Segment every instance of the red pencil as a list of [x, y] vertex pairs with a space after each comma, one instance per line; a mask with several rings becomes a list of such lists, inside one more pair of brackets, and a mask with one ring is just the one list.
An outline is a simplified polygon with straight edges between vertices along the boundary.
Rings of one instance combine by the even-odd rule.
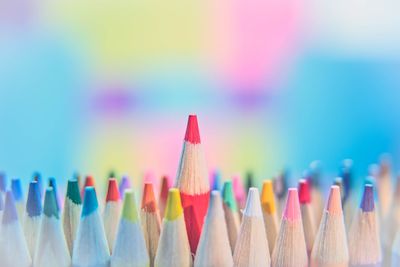
[[196, 115], [190, 115], [188, 121], [179, 168], [178, 171], [176, 183], [176, 187], [180, 189], [182, 205], [184, 209], [184, 213], [187, 232], [192, 254], [195, 254], [199, 240], [206, 212], [208, 207], [210, 192], [210, 188], [207, 170], [201, 144], [199, 130]]

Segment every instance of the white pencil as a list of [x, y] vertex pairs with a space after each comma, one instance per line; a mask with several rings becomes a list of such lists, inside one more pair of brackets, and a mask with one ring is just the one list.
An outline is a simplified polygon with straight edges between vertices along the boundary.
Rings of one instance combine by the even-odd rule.
[[43, 214], [37, 246], [33, 262], [33, 266], [44, 267], [69, 267], [71, 264], [71, 259], [65, 238], [59, 214], [54, 188], [48, 188], [46, 191], [45, 196]]
[[199, 242], [194, 263], [194, 267], [201, 267], [205, 266], [214, 267], [230, 267], [233, 265], [233, 261], [225, 219], [221, 197], [219, 191], [211, 191], [211, 198]]
[[13, 193], [9, 191], [6, 192], [5, 205], [0, 232], [0, 259], [2, 267], [31, 267], [32, 262], [31, 259], [22, 228], [18, 219], [17, 210], [14, 201]]
[[81, 218], [78, 228], [76, 237], [73, 248], [72, 259], [72, 267], [108, 267], [110, 262], [110, 253], [107, 242], [102, 221], [98, 209], [98, 203], [94, 187], [85, 187], [84, 199]]
[[311, 256], [311, 267], [344, 267], [348, 266], [349, 260], [349, 253], [348, 248], [342, 208], [341, 203], [341, 197], [340, 188], [334, 184], [331, 188], [327, 204], [323, 214], [319, 228], [315, 240]]
[[37, 181], [31, 181], [29, 187], [28, 196], [26, 206], [26, 212], [24, 218], [24, 225], [23, 223], [24, 232], [29, 251], [32, 258], [34, 256], [38, 238], [39, 234], [40, 226], [42, 218], [42, 204], [39, 185]]
[[234, 259], [234, 266], [238, 267], [255, 266], [259, 267], [270, 266], [271, 262], [269, 251], [267, 238], [264, 225], [262, 212], [261, 209], [260, 196], [257, 188], [250, 188], [248, 195], [245, 209], [243, 215], [242, 222], [233, 257]]
[[349, 232], [349, 244], [350, 266], [353, 267], [358, 267], [371, 266], [376, 267], [381, 266], [382, 255], [381, 254], [380, 237], [378, 227], [378, 219], [375, 210], [373, 186], [367, 183], [364, 188], [363, 196], [359, 210], [354, 219]]
[[110, 250], [111, 254], [114, 246], [115, 239], [117, 231], [118, 223], [121, 211], [121, 205], [120, 198], [117, 181], [113, 177], [108, 180], [108, 189], [106, 198], [106, 202], [103, 217], [104, 223], [104, 227]]
[[276, 206], [275, 201], [275, 196], [273, 190], [273, 185], [272, 180], [267, 180], [263, 182], [261, 198], [261, 202], [265, 226], [268, 242], [270, 254], [272, 254], [273, 250], [275, 246], [276, 239], [279, 231], [279, 223]]
[[304, 234], [300, 208], [297, 188], [289, 188], [288, 191], [286, 206], [284, 211], [278, 236], [272, 256], [272, 267], [304, 267], [308, 266], [308, 258]]
[[115, 241], [115, 245], [113, 249], [113, 253], [111, 257], [111, 267], [148, 267], [150, 263], [145, 241], [141, 225], [137, 206], [134, 194], [131, 189], [124, 189], [124, 202], [120, 221]]
[[188, 267], [192, 266], [192, 256], [187, 235], [182, 205], [181, 204], [180, 191], [176, 188], [171, 188], [168, 193], [167, 201], [165, 209], [165, 216], [163, 222], [160, 238], [155, 260], [155, 266], [158, 267], [171, 266]]
[[79, 224], [82, 207], [81, 197], [80, 192], [78, 181], [75, 179], [71, 179], [73, 180], [68, 180], [66, 197], [65, 197], [63, 217], [63, 228], [70, 254], [72, 254], [73, 250], [73, 244], [75, 240], [78, 226]]
[[316, 231], [314, 208], [311, 201], [311, 194], [309, 186], [309, 181], [302, 179], [299, 182], [299, 199], [302, 219], [307, 251], [308, 255], [310, 256], [313, 247]]

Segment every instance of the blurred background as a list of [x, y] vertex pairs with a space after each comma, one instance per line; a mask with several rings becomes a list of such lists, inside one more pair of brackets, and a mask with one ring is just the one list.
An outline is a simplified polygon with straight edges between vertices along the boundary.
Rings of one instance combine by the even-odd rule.
[[252, 170], [257, 179], [271, 178], [284, 167], [290, 168], [293, 177], [298, 178], [312, 160], [321, 160], [327, 175], [336, 175], [341, 159], [352, 158], [359, 178], [367, 174], [369, 164], [376, 162], [381, 152], [391, 153], [394, 166], [398, 166], [400, 157], [400, 15], [400, 2], [387, 0], [382, 1], [340, 0], [336, 1], [264, 0], [241, 1], [237, 0], [203, 1], [168, 0], [99, 0], [0, 0], [0, 168], [11, 177], [30, 178], [34, 171], [61, 179], [70, 178], [75, 171], [105, 179], [110, 170], [136, 178], [150, 172], [157, 176], [165, 174], [175, 178], [188, 114], [195, 113], [199, 116], [200, 129], [210, 171], [218, 167], [224, 177]]

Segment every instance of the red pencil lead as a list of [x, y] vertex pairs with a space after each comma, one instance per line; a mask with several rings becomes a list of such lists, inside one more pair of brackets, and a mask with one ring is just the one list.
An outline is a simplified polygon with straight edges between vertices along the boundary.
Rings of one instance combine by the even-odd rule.
[[311, 201], [311, 196], [309, 183], [307, 180], [303, 179], [302, 178], [299, 182], [298, 188], [299, 192], [299, 202], [302, 204], [309, 204]]
[[189, 115], [186, 132], [185, 137], [185, 141], [189, 142], [193, 144], [197, 144], [201, 143], [200, 138], [199, 130], [198, 126], [197, 117], [196, 115]]
[[142, 199], [142, 209], [146, 211], [147, 212], [156, 212], [157, 208], [157, 206], [154, 192], [153, 185], [152, 183], [145, 183], [144, 186], [143, 194]]
[[120, 197], [119, 193], [118, 186], [117, 182], [115, 178], [110, 178], [109, 181], [108, 185], [108, 189], [106, 199], [107, 202], [112, 201], [119, 201]]

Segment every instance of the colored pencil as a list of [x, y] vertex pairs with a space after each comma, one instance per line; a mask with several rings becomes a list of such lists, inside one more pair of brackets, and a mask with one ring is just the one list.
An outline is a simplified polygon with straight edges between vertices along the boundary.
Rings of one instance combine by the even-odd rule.
[[391, 167], [390, 161], [387, 156], [383, 156], [381, 159], [379, 171], [377, 178], [376, 176], [377, 186], [377, 191], [380, 217], [385, 219], [388, 214], [392, 200], [392, 196], [393, 196], [392, 192], [393, 184], [392, 186]]
[[15, 203], [16, 209], [17, 207], [17, 212], [19, 220], [21, 220], [23, 217], [25, 210], [25, 203], [24, 194], [23, 192], [21, 180], [18, 178], [16, 178], [11, 180], [11, 188], [13, 195]]
[[189, 243], [187, 235], [182, 205], [179, 190], [175, 188], [170, 188], [168, 194], [166, 208], [158, 247], [155, 259], [155, 266], [158, 267], [171, 266], [188, 267], [192, 266], [192, 257]]
[[[235, 196], [238, 206], [239, 210], [240, 210], [244, 209], [246, 202], [246, 193], [240, 176], [238, 175], [234, 175], [232, 178], [232, 183]], [[240, 217], [242, 215], [240, 211], [239, 213]]]
[[255, 266], [259, 267], [266, 266], [270, 266], [271, 262], [269, 251], [267, 238], [261, 209], [260, 196], [257, 188], [250, 188], [248, 195], [240, 229], [233, 256], [235, 267]]
[[308, 266], [308, 258], [304, 234], [301, 215], [298, 192], [296, 188], [289, 188], [288, 193], [287, 200], [281, 223], [280, 229], [272, 256], [272, 267], [304, 267]]
[[213, 170], [210, 175], [210, 179], [211, 189], [214, 190], [221, 191], [222, 189], [222, 178], [221, 173], [217, 170]]
[[0, 193], [5, 194], [7, 189], [7, 177], [5, 173], [4, 172], [0, 172]]
[[390, 266], [390, 261], [392, 253], [393, 243], [397, 232], [400, 227], [400, 174], [397, 179], [396, 187], [392, 198], [392, 202], [388, 214], [387, 218], [383, 218], [383, 227], [384, 231], [382, 231], [382, 235], [383, 235], [382, 239], [384, 256], [383, 258], [384, 262], [384, 266]]
[[169, 192], [170, 184], [168, 176], [163, 176], [162, 178], [160, 191], [159, 202], [160, 217], [163, 217], [164, 215], [165, 210], [168, 196]]
[[119, 224], [118, 230], [112, 255], [111, 256], [111, 267], [148, 267], [150, 263], [145, 241], [140, 221], [138, 209], [136, 203], [134, 192], [130, 189], [126, 189], [125, 192], [122, 214]]
[[33, 258], [35, 251], [39, 234], [40, 226], [42, 218], [42, 205], [39, 185], [37, 181], [32, 181], [29, 185], [28, 197], [26, 204], [26, 211], [24, 215], [24, 220], [23, 227], [26, 240], [29, 251], [32, 258]]
[[121, 201], [124, 197], [124, 194], [125, 190], [129, 189], [131, 188], [131, 184], [130, 179], [128, 176], [123, 176], [119, 184], [119, 189], [120, 197]]
[[6, 191], [5, 205], [0, 231], [0, 258], [2, 267], [31, 267], [32, 262], [21, 225], [19, 221], [17, 211], [14, 200], [13, 193], [9, 191]]
[[338, 186], [340, 190], [341, 200], [342, 205], [343, 207], [344, 197], [344, 193], [345, 195], [343, 181], [342, 177], [335, 177], [333, 184], [334, 185]]
[[240, 224], [240, 217], [239, 212], [235, 198], [234, 194], [233, 189], [232, 181], [225, 181], [223, 187], [222, 193], [223, 201], [223, 205], [225, 217], [229, 239], [231, 250], [233, 254], [233, 250], [234, 251], [237, 238], [239, 232]]
[[63, 219], [63, 228], [70, 254], [73, 252], [73, 245], [75, 240], [80, 219], [81, 212], [82, 208], [82, 204], [78, 181], [75, 179], [69, 179], [67, 185], [67, 191], [64, 204]]
[[54, 188], [51, 187], [46, 189], [44, 203], [43, 216], [41, 224], [37, 247], [33, 261], [33, 266], [48, 267], [69, 267], [71, 264], [71, 259], [65, 238], [59, 214], [59, 210], [57, 206], [57, 202]]
[[39, 173], [41, 172], [34, 172], [32, 176], [32, 181], [36, 181], [38, 183], [41, 200], [43, 198], [44, 192], [42, 177], [43, 176]]
[[253, 172], [249, 171], [247, 171], [245, 175], [245, 178], [246, 192], [249, 192], [249, 189], [256, 186], [255, 184], [255, 180]]
[[201, 233], [205, 215], [207, 211], [210, 194], [210, 188], [207, 169], [201, 144], [197, 118], [195, 115], [189, 115], [181, 158], [178, 171], [175, 187], [179, 188], [181, 195], [181, 199], [184, 212], [186, 228], [192, 253], [195, 254]]
[[103, 217], [104, 227], [111, 254], [114, 246], [115, 239], [117, 231], [118, 223], [121, 211], [121, 207], [119, 191], [117, 182], [115, 178], [108, 178], [108, 189], [107, 193], [106, 200]]
[[96, 188], [94, 178], [90, 175], [89, 175], [85, 177], [85, 181], [83, 186], [82, 189], [81, 196], [83, 200], [84, 198], [85, 188], [87, 187], [91, 187]]
[[349, 232], [349, 244], [350, 266], [355, 267], [371, 266], [376, 267], [381, 266], [382, 255], [381, 257], [380, 237], [378, 227], [378, 218], [375, 210], [373, 186], [367, 183], [364, 187], [364, 191], [359, 210], [354, 219]]
[[307, 180], [301, 179], [298, 186], [299, 198], [301, 214], [303, 225], [304, 233], [306, 244], [307, 252], [309, 256], [313, 247], [316, 232], [316, 228], [314, 212], [314, 208], [311, 203], [311, 195], [309, 183]]
[[62, 207], [61, 204], [60, 196], [59, 195], [57, 185], [56, 179], [54, 177], [50, 177], [48, 182], [48, 186], [52, 188], [53, 188], [54, 193], [56, 198], [56, 202], [58, 211], [60, 211]]
[[73, 248], [72, 259], [72, 267], [90, 267], [94, 266], [99, 267], [108, 267], [110, 262], [110, 252], [106, 238], [103, 225], [98, 208], [98, 203], [94, 187], [85, 187], [84, 199], [81, 218], [79, 223], [76, 237]]
[[279, 223], [276, 206], [275, 202], [275, 198], [273, 190], [273, 185], [272, 180], [264, 180], [263, 184], [261, 196], [261, 202], [264, 220], [265, 228], [267, 236], [270, 254], [272, 254], [273, 250], [275, 246], [276, 239], [279, 231]]
[[315, 240], [311, 255], [311, 267], [346, 267], [349, 263], [349, 253], [348, 248], [342, 208], [340, 188], [335, 185], [331, 186], [331, 187], [329, 196]]
[[194, 263], [194, 267], [201, 267], [205, 266], [214, 267], [229, 267], [233, 266], [233, 261], [225, 219], [224, 215], [223, 206], [220, 194], [220, 191], [215, 190], [211, 192], [211, 198], [202, 231]]
[[150, 264], [151, 267], [154, 266], [154, 260], [156, 255], [160, 233], [160, 222], [159, 211], [157, 205], [153, 187], [153, 183], [145, 183], [142, 197], [141, 214], [141, 220], [147, 249], [149, 254]]
[[[322, 166], [321, 161], [317, 160], [310, 163], [309, 173], [305, 177], [308, 183], [312, 201], [310, 203], [313, 208], [314, 220], [317, 225], [320, 221], [324, 210], [324, 198], [322, 192], [321, 186], [322, 174]], [[303, 220], [303, 226], [304, 224], [304, 218]]]

